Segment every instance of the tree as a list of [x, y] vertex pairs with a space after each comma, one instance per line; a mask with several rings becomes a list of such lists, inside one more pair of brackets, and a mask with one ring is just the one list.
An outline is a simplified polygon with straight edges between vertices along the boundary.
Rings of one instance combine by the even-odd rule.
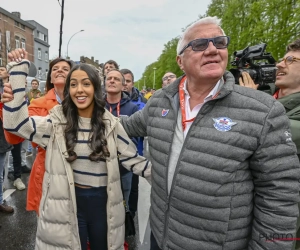
[[230, 55], [232, 55], [234, 51], [244, 49], [245, 47], [261, 43], [267, 43], [267, 51], [272, 53], [273, 57], [277, 59], [283, 56], [285, 50], [285, 46], [299, 35], [300, 27], [299, 28], [300, 23], [298, 18], [300, 9], [299, 6], [299, 0], [228, 0], [224, 1], [220, 0], [216, 0], [212, 2], [207, 11], [207, 15], [211, 16], [216, 15], [217, 17], [222, 19], [222, 28], [231, 39], [230, 45], [228, 49]]
[[[228, 48], [229, 58], [228, 69], [231, 68], [230, 61], [234, 60], [233, 55], [234, 51], [242, 50], [247, 47], [262, 43], [267, 43], [267, 52], [270, 52], [276, 60], [284, 55], [286, 45], [300, 36], [300, 0], [212, 0], [205, 14], [197, 19], [207, 16], [216, 16], [222, 20], [222, 27], [225, 32], [230, 38], [230, 44]], [[144, 74], [149, 79], [153, 79], [153, 65], [157, 68], [156, 75], [156, 82], [161, 84], [161, 78], [166, 71], [172, 71], [179, 77], [182, 73], [176, 62], [176, 48], [178, 41], [178, 36], [167, 43], [157, 61], [146, 67]], [[190, 24], [181, 30], [184, 31]], [[147, 86], [152, 87], [149, 81]]]
[[155, 81], [156, 89], [157, 89], [161, 88], [162, 84], [162, 78], [164, 74], [168, 71], [172, 72], [178, 76], [183, 74], [176, 61], [176, 49], [179, 38], [174, 38], [166, 44], [165, 43], [164, 48], [161, 54], [156, 62], [152, 63], [146, 67], [143, 76], [140, 80], [135, 83], [135, 86], [143, 86], [144, 84], [144, 77], [145, 75], [146, 87], [152, 88], [153, 86], [154, 76], [154, 72], [153, 68], [156, 68], [155, 73]]

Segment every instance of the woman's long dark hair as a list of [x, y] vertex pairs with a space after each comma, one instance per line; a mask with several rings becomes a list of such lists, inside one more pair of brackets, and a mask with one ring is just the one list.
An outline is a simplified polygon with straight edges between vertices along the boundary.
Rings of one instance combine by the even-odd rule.
[[78, 111], [77, 107], [71, 99], [69, 90], [70, 88], [70, 80], [72, 73], [76, 70], [81, 70], [86, 72], [88, 76], [94, 87], [94, 108], [92, 113], [91, 122], [91, 132], [89, 136], [89, 145], [92, 151], [89, 157], [90, 161], [98, 161], [102, 158], [109, 157], [110, 154], [107, 147], [107, 142], [105, 136], [105, 124], [103, 121], [103, 115], [105, 111], [105, 102], [102, 97], [101, 82], [100, 78], [97, 71], [93, 68], [87, 64], [80, 64], [73, 67], [69, 73], [67, 77], [63, 95], [64, 95], [64, 99], [62, 103], [63, 112], [66, 118], [67, 122], [65, 130], [65, 134], [67, 151], [69, 156], [67, 159], [68, 162], [73, 162], [78, 157], [74, 151], [75, 146], [77, 142], [77, 138], [79, 127], [79, 118]]

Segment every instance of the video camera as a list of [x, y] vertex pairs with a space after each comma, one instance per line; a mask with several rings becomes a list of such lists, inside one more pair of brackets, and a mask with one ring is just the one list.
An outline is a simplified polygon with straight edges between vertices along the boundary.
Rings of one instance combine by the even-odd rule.
[[[276, 79], [276, 61], [270, 53], [266, 53], [265, 50], [267, 45], [264, 43], [256, 45], [246, 47], [244, 50], [236, 51], [234, 53], [235, 60], [231, 62], [232, 67], [236, 65], [237, 69], [230, 69], [230, 72], [234, 75], [236, 84], [239, 84], [239, 80], [242, 72], [247, 72], [251, 77], [256, 84], [263, 85], [270, 83], [274, 83]], [[267, 60], [268, 63], [264, 62], [259, 62], [256, 64], [253, 62], [258, 60]]]

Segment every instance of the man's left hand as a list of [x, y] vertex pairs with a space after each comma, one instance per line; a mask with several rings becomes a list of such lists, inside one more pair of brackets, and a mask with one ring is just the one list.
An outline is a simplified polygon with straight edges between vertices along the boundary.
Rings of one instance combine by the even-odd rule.
[[257, 89], [259, 85], [260, 84], [255, 84], [248, 72], [242, 72], [242, 76], [239, 79], [239, 85], [250, 88], [254, 89], [258, 90]]

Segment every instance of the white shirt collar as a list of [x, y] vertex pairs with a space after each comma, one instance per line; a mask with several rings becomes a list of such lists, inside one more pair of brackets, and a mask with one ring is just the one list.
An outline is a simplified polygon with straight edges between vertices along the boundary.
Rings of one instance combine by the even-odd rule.
[[56, 97], [57, 102], [60, 104], [62, 103], [62, 101], [58, 95], [55, 90], [54, 90]]
[[[205, 102], [208, 100], [212, 99], [218, 92], [222, 87], [224, 85], [224, 81], [223, 76], [215, 85], [213, 89], [210, 92], [204, 99], [204, 103]], [[187, 79], [185, 79], [183, 89], [185, 93], [185, 94], [189, 99], [190, 95], [187, 89]]]

